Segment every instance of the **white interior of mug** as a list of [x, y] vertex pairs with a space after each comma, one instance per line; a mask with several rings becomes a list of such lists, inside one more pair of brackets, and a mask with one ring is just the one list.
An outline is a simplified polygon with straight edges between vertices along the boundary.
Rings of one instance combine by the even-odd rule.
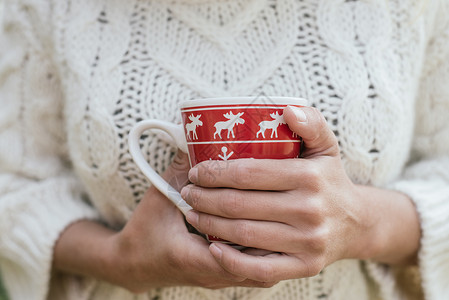
[[291, 97], [265, 96], [261, 97], [261, 96], [250, 97], [246, 96], [247, 97], [229, 97], [207, 98], [198, 99], [190, 100], [186, 101], [181, 104], [181, 109], [196, 107], [214, 105], [241, 105], [239, 104], [248, 105], [270, 105], [268, 104], [277, 105], [294, 105], [307, 106], [308, 104], [307, 99], [301, 98]]

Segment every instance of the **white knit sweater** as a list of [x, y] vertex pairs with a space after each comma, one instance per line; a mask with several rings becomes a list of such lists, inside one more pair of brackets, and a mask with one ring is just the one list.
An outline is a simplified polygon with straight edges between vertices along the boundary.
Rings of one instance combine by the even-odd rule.
[[[422, 233], [419, 267], [425, 297], [432, 300], [449, 299], [449, 5], [447, 0], [222, 0], [4, 0], [2, 35], [0, 41], [0, 266], [5, 284], [12, 299], [223, 299], [402, 299], [413, 286], [398, 278], [396, 270], [386, 266], [354, 260], [338, 261], [315, 277], [282, 282], [270, 289], [229, 288], [215, 291], [200, 288], [184, 287], [157, 289], [136, 298], [124, 289], [88, 278], [51, 274], [52, 247], [62, 230], [70, 223], [83, 218], [98, 219], [118, 230], [127, 220], [149, 184], [130, 158], [126, 141], [130, 128], [140, 119], [157, 118], [177, 122], [181, 120], [177, 108], [181, 101], [199, 97], [260, 94], [304, 97], [321, 110], [338, 138], [346, 172], [354, 182], [394, 189], [407, 193], [415, 202], [421, 219]], [[154, 168], [162, 173], [171, 160], [176, 149], [160, 136], [151, 133], [143, 139], [144, 151]]]

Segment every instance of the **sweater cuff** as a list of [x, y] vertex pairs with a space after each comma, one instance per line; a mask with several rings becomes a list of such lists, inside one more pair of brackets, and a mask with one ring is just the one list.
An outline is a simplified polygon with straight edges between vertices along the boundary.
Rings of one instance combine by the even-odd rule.
[[4, 282], [9, 294], [12, 299], [45, 299], [48, 293], [54, 245], [62, 232], [69, 224], [81, 219], [97, 219], [97, 213], [88, 205], [81, 200], [81, 190], [74, 178], [60, 178], [56, 179], [50, 179], [28, 186], [20, 191], [0, 197], [0, 250], [1, 254], [0, 265]]
[[[448, 258], [449, 248], [449, 224], [448, 220], [449, 212], [449, 186], [444, 177], [437, 178], [433, 177], [432, 180], [424, 179], [405, 180], [394, 183], [390, 188], [406, 194], [411, 198], [415, 205], [420, 219], [421, 231], [422, 232], [420, 249], [418, 255], [418, 261], [419, 275], [409, 277], [415, 280], [408, 280], [408, 286], [405, 286], [399, 282], [405, 278], [398, 278], [398, 274], [399, 267], [395, 268], [381, 264], [372, 262], [367, 262], [367, 270], [373, 279], [377, 282], [383, 299], [397, 299], [410, 293], [414, 293], [417, 298], [421, 290], [417, 287], [411, 285], [421, 283], [425, 299], [434, 300], [439, 300], [444, 295], [449, 295], [449, 262]], [[403, 275], [407, 268], [402, 268], [399, 273]], [[424, 175], [420, 178], [428, 177]]]
[[449, 262], [448, 258], [449, 250], [449, 184], [444, 178], [438, 179], [435, 178], [431, 181], [423, 180], [419, 180], [399, 182], [395, 184], [395, 189], [409, 195], [414, 202], [420, 218], [422, 236], [421, 239], [421, 245], [418, 256], [419, 260], [419, 265], [425, 297], [430, 300], [439, 299], [444, 295], [449, 295]]

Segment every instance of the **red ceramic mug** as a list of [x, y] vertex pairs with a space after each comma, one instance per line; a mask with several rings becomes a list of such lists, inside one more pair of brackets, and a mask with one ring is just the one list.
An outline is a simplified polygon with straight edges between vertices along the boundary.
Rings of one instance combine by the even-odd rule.
[[[287, 106], [307, 106], [307, 100], [302, 98], [282, 97], [223, 97], [192, 100], [184, 102], [181, 107], [182, 124], [178, 125], [163, 120], [145, 120], [136, 124], [130, 132], [129, 141], [130, 153], [138, 166], [155, 187], [169, 199], [185, 214], [191, 207], [181, 198], [180, 194], [156, 173], [146, 161], [139, 147], [139, 139], [143, 132], [150, 129], [156, 129], [163, 130], [171, 136], [180, 150], [188, 153], [191, 167], [205, 160], [218, 160], [229, 161], [240, 158], [273, 159], [282, 159], [299, 157], [302, 139], [292, 132], [286, 124], [283, 117], [283, 109]], [[215, 241], [226, 242], [216, 237], [207, 236], [209, 241]]]

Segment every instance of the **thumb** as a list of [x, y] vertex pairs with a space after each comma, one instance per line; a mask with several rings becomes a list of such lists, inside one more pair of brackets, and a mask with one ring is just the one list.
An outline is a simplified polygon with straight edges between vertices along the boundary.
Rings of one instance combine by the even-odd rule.
[[329, 127], [324, 117], [316, 108], [310, 107], [303, 107], [299, 108], [297, 107], [289, 106], [284, 109], [284, 118], [291, 130], [303, 138], [304, 144], [303, 157], [326, 156], [339, 156], [339, 148], [337, 138]]

